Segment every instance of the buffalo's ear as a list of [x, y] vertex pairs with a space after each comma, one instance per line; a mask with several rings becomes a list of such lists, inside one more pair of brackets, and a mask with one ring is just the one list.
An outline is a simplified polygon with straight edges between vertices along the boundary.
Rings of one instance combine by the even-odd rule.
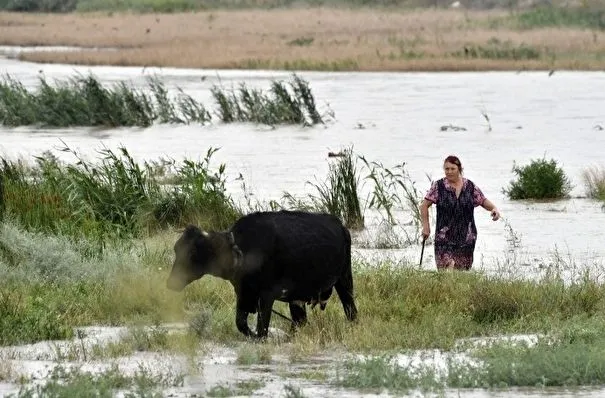
[[197, 238], [203, 235], [205, 236], [203, 231], [198, 227], [194, 225], [191, 224], [186, 226], [183, 232], [183, 235], [188, 238]]

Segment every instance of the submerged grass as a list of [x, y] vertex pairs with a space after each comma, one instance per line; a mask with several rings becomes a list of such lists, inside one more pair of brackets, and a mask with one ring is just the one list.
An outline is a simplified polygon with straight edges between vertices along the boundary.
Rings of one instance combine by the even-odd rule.
[[425, 356], [425, 362], [414, 362], [411, 358], [414, 353], [400, 355], [386, 354], [346, 360], [338, 366], [336, 376], [330, 381], [335, 385], [364, 390], [386, 390], [393, 393], [415, 390], [437, 392], [449, 388], [466, 388], [557, 387], [600, 386], [605, 380], [605, 362], [602, 348], [605, 337], [602, 326], [605, 321], [601, 316], [590, 318], [583, 318], [562, 328], [559, 333], [537, 339], [537, 343], [501, 341], [464, 351], [455, 350], [440, 356], [429, 353]]
[[[11, 127], [27, 125], [37, 125], [46, 127], [97, 126], [109, 127], [128, 126], [147, 127], [155, 123], [189, 124], [194, 123], [206, 124], [212, 121], [212, 111], [177, 87], [177, 95], [172, 95], [157, 76], [148, 78], [148, 90], [140, 90], [121, 81], [110, 88], [103, 86], [98, 78], [92, 75], [86, 76], [79, 75], [51, 85], [42, 74], [39, 78], [40, 84], [36, 91], [30, 92], [18, 81], [7, 75], [0, 84], [0, 124]], [[218, 105], [217, 115], [222, 122], [249, 122], [273, 125], [282, 124], [293, 124], [312, 125], [324, 122], [317, 108], [308, 82], [294, 74], [288, 88], [283, 81], [273, 81], [269, 95], [261, 90], [250, 90], [241, 84], [238, 97], [235, 93], [218, 86], [212, 87], [212, 93]]]
[[72, 369], [59, 366], [54, 368], [47, 383], [37, 385], [33, 387], [23, 386], [16, 395], [9, 395], [14, 398], [27, 398], [37, 396], [56, 397], [79, 396], [90, 396], [107, 397], [114, 396], [118, 391], [127, 392], [126, 396], [137, 397], [150, 397], [161, 396], [161, 387], [180, 386], [183, 382], [183, 376], [177, 375], [171, 375], [158, 377], [145, 368], [140, 367], [133, 376], [127, 376], [115, 365], [97, 375], [77, 368]]

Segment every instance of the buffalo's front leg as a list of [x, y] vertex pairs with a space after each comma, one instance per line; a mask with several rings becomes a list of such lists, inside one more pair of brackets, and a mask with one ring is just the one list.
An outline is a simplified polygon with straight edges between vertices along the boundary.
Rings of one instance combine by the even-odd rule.
[[248, 337], [252, 337], [255, 335], [254, 334], [250, 329], [248, 325], [248, 312], [239, 307], [236, 310], [236, 325], [238, 330], [246, 336]]
[[258, 302], [257, 331], [257, 338], [263, 338], [267, 337], [272, 312], [272, 308], [274, 303], [274, 298], [269, 295], [264, 295], [266, 296], [261, 296]]

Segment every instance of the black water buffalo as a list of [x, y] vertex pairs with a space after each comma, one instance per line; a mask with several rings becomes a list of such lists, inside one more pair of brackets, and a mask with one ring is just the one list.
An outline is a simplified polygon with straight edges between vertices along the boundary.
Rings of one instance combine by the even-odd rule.
[[[188, 226], [174, 245], [175, 259], [167, 284], [168, 289], [179, 291], [192, 282], [208, 274], [230, 281], [234, 288], [237, 297], [236, 310], [236, 323], [238, 330], [247, 336], [267, 337], [274, 300], [288, 302], [294, 327], [306, 322], [306, 304], [320, 304], [323, 310], [334, 287], [342, 303], [346, 317], [352, 321], [356, 318], [357, 310], [354, 300], [351, 264], [351, 240], [349, 232], [338, 219], [332, 215], [294, 211], [273, 212], [257, 212], [244, 216], [234, 223], [230, 230], [223, 232], [205, 232], [195, 226]], [[248, 314], [258, 313], [256, 335], [248, 327]]]

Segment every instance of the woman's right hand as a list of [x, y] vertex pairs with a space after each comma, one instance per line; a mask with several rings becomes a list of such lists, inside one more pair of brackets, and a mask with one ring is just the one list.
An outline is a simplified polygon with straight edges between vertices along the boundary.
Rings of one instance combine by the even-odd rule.
[[426, 240], [430, 235], [430, 226], [424, 226], [422, 230], [422, 234], [423, 240]]

